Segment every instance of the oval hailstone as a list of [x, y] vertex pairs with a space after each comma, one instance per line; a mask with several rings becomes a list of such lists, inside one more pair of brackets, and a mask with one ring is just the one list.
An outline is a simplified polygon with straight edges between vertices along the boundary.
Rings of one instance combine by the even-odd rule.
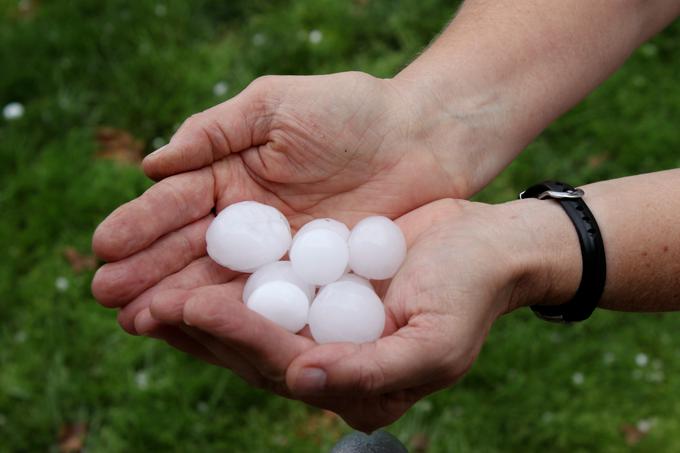
[[219, 213], [210, 225], [206, 233], [207, 252], [210, 257], [219, 264], [236, 271], [245, 272], [252, 272], [262, 266], [279, 260], [289, 249], [292, 239], [289, 223], [283, 214], [273, 207], [253, 201], [245, 201], [230, 205]]
[[346, 272], [349, 260], [349, 252], [347, 241], [333, 230], [324, 228], [315, 228], [297, 234], [290, 251], [290, 261], [295, 272], [306, 282], [316, 285], [324, 285], [334, 282]]
[[347, 273], [337, 280], [337, 282], [341, 282], [346, 281], [353, 282], [364, 286], [368, 288], [373, 291], [375, 290], [369, 280], [363, 277], [351, 273]]
[[311, 284], [307, 283], [294, 272], [290, 261], [279, 261], [265, 265], [260, 268], [248, 278], [244, 287], [243, 294], [243, 302], [247, 301], [252, 293], [263, 285], [275, 281], [282, 281], [294, 284], [306, 294], [309, 304], [313, 300], [316, 288]]
[[272, 281], [262, 285], [251, 293], [246, 303], [247, 307], [292, 333], [296, 333], [303, 329], [307, 322], [309, 310], [309, 300], [307, 295], [299, 287], [292, 283], [284, 281]]
[[333, 231], [339, 235], [345, 240], [348, 240], [350, 233], [349, 228], [342, 222], [329, 218], [320, 218], [311, 221], [302, 226], [298, 231], [294, 239], [306, 232], [317, 229], [327, 229]]
[[379, 280], [388, 279], [394, 276], [406, 257], [406, 242], [403, 234], [399, 227], [389, 218], [381, 216], [374, 216], [363, 219], [352, 230], [348, 241], [350, 254], [349, 263], [353, 272], [365, 278]]
[[340, 281], [328, 285], [321, 289], [310, 308], [308, 320], [312, 336], [317, 343], [345, 342], [360, 343], [375, 341], [380, 337], [384, 329], [385, 321], [385, 313], [383, 305], [380, 299], [372, 289], [367, 288], [364, 284], [353, 281]]

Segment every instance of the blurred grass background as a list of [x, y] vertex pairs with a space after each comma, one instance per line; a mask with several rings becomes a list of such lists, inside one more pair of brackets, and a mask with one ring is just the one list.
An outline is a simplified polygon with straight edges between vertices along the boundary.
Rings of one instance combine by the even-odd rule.
[[[165, 143], [183, 118], [232, 96], [258, 75], [323, 73], [353, 69], [388, 78], [414, 57], [452, 17], [456, 3], [442, 0], [279, 0], [185, 1], [0, 0], [0, 107], [19, 101], [24, 108], [23, 117], [0, 119], [0, 308], [0, 452], [53, 451], [126, 452], [147, 451], [324, 452], [349, 428], [331, 415], [251, 389], [225, 371], [202, 364], [149, 339], [126, 336], [115, 323], [115, 313], [99, 307], [90, 296], [89, 283], [93, 273], [88, 243], [94, 227], [112, 209], [150, 186], [134, 162], [137, 157]], [[540, 322], [525, 310], [498, 321], [474, 369], [459, 385], [422, 401], [389, 429], [415, 452], [563, 451], [568, 452], [680, 452], [680, 344], [677, 315], [636, 315], [599, 312], [583, 326], [563, 327]], [[627, 65], [586, 100], [540, 136], [514, 164], [477, 198], [486, 201], [506, 201], [530, 183], [550, 176], [579, 183], [680, 166], [680, 24], [675, 24], [636, 52]]]

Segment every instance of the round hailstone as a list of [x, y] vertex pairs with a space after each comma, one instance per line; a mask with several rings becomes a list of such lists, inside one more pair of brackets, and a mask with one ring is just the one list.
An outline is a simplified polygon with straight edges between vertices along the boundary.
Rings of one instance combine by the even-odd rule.
[[297, 233], [294, 239], [306, 232], [317, 229], [327, 229], [335, 232], [339, 235], [345, 240], [348, 240], [350, 233], [349, 228], [343, 223], [333, 219], [329, 218], [319, 218], [321, 219], [316, 219], [305, 224]]
[[279, 261], [265, 265], [260, 268], [247, 279], [243, 292], [243, 300], [247, 301], [253, 292], [263, 285], [275, 281], [282, 281], [294, 284], [306, 294], [309, 304], [313, 300], [316, 288], [312, 285], [307, 283], [303, 280], [294, 272], [290, 261]]
[[288, 221], [276, 208], [253, 201], [245, 201], [230, 205], [219, 213], [210, 225], [206, 233], [207, 251], [209, 256], [220, 265], [241, 272], [252, 272], [262, 266], [279, 260], [288, 250], [292, 240], [290, 228]]
[[348, 242], [333, 230], [321, 228], [316, 228], [297, 234], [289, 254], [293, 269], [302, 279], [311, 284], [318, 285], [324, 285], [334, 282], [343, 275], [346, 271], [349, 260]]
[[18, 119], [22, 117], [24, 113], [24, 107], [21, 103], [17, 102], [12, 102], [8, 104], [3, 108], [3, 115], [6, 120], [14, 120]]
[[295, 333], [303, 329], [307, 322], [309, 310], [309, 300], [306, 294], [297, 286], [291, 283], [283, 281], [272, 281], [261, 286], [252, 292], [246, 302], [247, 307], [292, 333]]
[[336, 281], [339, 282], [348, 281], [360, 284], [374, 291], [373, 287], [369, 280], [352, 273], [347, 273], [340, 278]]
[[374, 291], [363, 284], [352, 281], [342, 281], [327, 285], [320, 291], [310, 308], [308, 321], [313, 338], [319, 344], [335, 342], [344, 342], [361, 343], [375, 341], [380, 337], [384, 329], [385, 321], [384, 307], [380, 299]]
[[394, 276], [405, 259], [406, 253], [406, 242], [403, 234], [398, 226], [391, 220], [386, 217], [378, 216], [364, 218], [352, 230], [348, 241], [350, 253], [349, 265], [353, 272], [368, 279], [383, 280]]

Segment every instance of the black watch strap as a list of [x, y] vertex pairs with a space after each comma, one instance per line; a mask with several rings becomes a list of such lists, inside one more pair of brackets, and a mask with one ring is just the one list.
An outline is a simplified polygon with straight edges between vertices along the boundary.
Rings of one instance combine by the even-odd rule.
[[519, 195], [520, 199], [530, 198], [547, 199], [553, 199], [560, 204], [574, 225], [578, 235], [583, 261], [581, 282], [575, 295], [568, 303], [560, 305], [534, 305], [530, 307], [537, 316], [545, 320], [564, 323], [582, 321], [590, 317], [597, 306], [603, 292], [606, 279], [606, 263], [603, 239], [597, 223], [592, 213], [582, 198], [584, 192], [565, 183], [553, 181], [547, 181], [530, 187]]

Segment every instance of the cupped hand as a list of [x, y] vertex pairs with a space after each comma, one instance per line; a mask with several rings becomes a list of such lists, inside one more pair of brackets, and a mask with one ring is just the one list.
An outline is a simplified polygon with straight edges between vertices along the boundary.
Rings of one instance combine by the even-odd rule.
[[[439, 140], [430, 140], [427, 130], [420, 127], [430, 124], [419, 117], [415, 93], [392, 80], [377, 79], [363, 73], [352, 72], [321, 76], [272, 76], [258, 79], [233, 99], [191, 117], [181, 126], [168, 145], [144, 159], [144, 169], [148, 175], [160, 181], [137, 199], [117, 209], [98, 227], [93, 239], [94, 252], [108, 263], [100, 269], [93, 281], [93, 294], [105, 306], [123, 308], [118, 319], [127, 331], [135, 333], [135, 320], [149, 332], [151, 323], [148, 308], [152, 296], [159, 290], [171, 288], [187, 289], [222, 283], [235, 277], [234, 273], [218, 267], [205, 256], [204, 232], [214, 213], [237, 201], [256, 200], [275, 206], [287, 216], [295, 229], [314, 217], [333, 217], [351, 224], [368, 215], [379, 214], [395, 218], [430, 201], [448, 196], [463, 197], [470, 195], [467, 183], [471, 174], [464, 158], [454, 165], [441, 157], [440, 150], [448, 148]], [[460, 127], [450, 126], [447, 140], [464, 142], [471, 127], [460, 122]]]
[[231, 369], [251, 384], [337, 412], [354, 428], [367, 431], [389, 424], [401, 416], [415, 402], [428, 394], [451, 385], [467, 371], [475, 359], [493, 322], [509, 308], [514, 290], [521, 274], [517, 253], [507, 246], [507, 230], [500, 225], [506, 218], [500, 207], [442, 199], [418, 209], [397, 220], [409, 243], [407, 260], [391, 282], [384, 282], [378, 289], [383, 296], [387, 321], [383, 336], [375, 342], [362, 344], [340, 343], [318, 345], [309, 338], [308, 331], [295, 335], [285, 331], [245, 307], [241, 300], [244, 278], [238, 278], [228, 283], [189, 290], [167, 290], [156, 293], [150, 308], [151, 317], [167, 326], [175, 326], [191, 337], [194, 354], [210, 362]]

